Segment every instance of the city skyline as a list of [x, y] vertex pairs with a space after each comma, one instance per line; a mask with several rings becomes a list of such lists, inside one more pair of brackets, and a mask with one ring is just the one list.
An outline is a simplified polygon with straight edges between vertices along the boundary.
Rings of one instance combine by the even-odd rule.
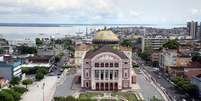
[[59, 23], [76, 24], [80, 23], [87, 24], [128, 24], [150, 24], [165, 25], [180, 24], [184, 24], [188, 21], [194, 20], [199, 22], [201, 19], [201, 8], [199, 5], [201, 1], [197, 0], [190, 1], [188, 0], [170, 0], [166, 1], [156, 0], [150, 1], [140, 0], [117, 0], [119, 1], [113, 0], [56, 0], [58, 1], [52, 0], [8, 0], [6, 1], [0, 1], [0, 23]]

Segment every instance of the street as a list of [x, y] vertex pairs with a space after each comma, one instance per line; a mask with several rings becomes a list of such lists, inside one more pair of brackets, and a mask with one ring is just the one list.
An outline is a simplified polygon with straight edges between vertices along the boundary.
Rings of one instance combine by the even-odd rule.
[[[182, 91], [175, 87], [169, 79], [163, 76], [159, 75], [159, 70], [157, 74], [156, 70], [153, 70], [155, 69], [149, 66], [145, 66], [144, 64], [144, 60], [143, 62], [136, 54], [133, 56], [134, 59], [141, 68], [141, 70], [145, 71], [148, 74], [146, 75], [150, 75], [151, 79], [157, 83], [158, 83], [158, 85], [162, 90], [164, 93], [165, 94], [168, 96], [169, 100], [176, 101], [182, 101], [184, 98], [187, 99], [186, 96], [186, 94]], [[187, 100], [185, 101], [191, 101], [191, 99]]]

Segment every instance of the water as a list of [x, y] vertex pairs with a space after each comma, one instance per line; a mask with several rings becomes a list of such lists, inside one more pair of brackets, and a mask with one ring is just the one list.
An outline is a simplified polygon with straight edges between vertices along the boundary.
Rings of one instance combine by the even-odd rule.
[[33, 40], [38, 37], [42, 38], [45, 37], [55, 36], [55, 38], [58, 38], [65, 37], [65, 35], [75, 35], [75, 33], [79, 32], [83, 32], [84, 35], [86, 31], [86, 28], [88, 28], [88, 32], [95, 30], [96, 29], [101, 28], [103, 27], [95, 27], [79, 26], [73, 26], [71, 27], [0, 27], [0, 34], [6, 39], [10, 41], [15, 40], [19, 40], [28, 39]]
[[[0, 29], [0, 34], [2, 38], [2, 36], [6, 39], [10, 41], [19, 40], [23, 40], [27, 39], [29, 40], [33, 40], [38, 37], [41, 38], [47, 38], [51, 36], [55, 36], [53, 37], [58, 38], [65, 37], [67, 35], [76, 35], [77, 32], [82, 32], [84, 35], [86, 32], [86, 28], [88, 32], [88, 33], [95, 30], [99, 29], [103, 29], [106, 26], [107, 28], [112, 27], [131, 27], [142, 26], [144, 25], [73, 25], [69, 26], [53, 27], [23, 27], [15, 26], [10, 27], [6, 26], [1, 26]], [[144, 26], [146, 27], [151, 27], [166, 28], [170, 28], [166, 26]]]

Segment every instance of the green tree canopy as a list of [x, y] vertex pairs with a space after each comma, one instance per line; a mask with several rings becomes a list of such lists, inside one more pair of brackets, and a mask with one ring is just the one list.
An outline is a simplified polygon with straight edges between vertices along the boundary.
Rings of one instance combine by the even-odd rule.
[[126, 39], [122, 41], [121, 44], [123, 46], [132, 47], [133, 45], [132, 41], [128, 39]]
[[30, 85], [34, 82], [30, 79], [25, 79], [27, 80], [23, 80], [22, 83], [24, 86], [25, 84], [27, 89], [27, 85]]
[[21, 79], [18, 77], [13, 77], [11, 81], [10, 80], [10, 84], [14, 86], [19, 84]]
[[38, 82], [39, 81], [43, 79], [44, 78], [44, 74], [40, 72], [38, 72], [37, 74], [36, 72], [35, 78]]
[[164, 44], [163, 43], [163, 48], [174, 49], [178, 49], [180, 44], [176, 41], [178, 40], [169, 40], [169, 41]]
[[41, 38], [36, 38], [35, 41], [36, 45], [39, 46], [43, 44], [42, 40], [39, 39]]
[[4, 49], [2, 48], [0, 48], [0, 54], [3, 54], [4, 53]]
[[20, 54], [33, 54], [37, 53], [37, 51], [36, 47], [32, 47], [21, 45], [23, 46], [18, 46], [17, 49], [18, 50]]

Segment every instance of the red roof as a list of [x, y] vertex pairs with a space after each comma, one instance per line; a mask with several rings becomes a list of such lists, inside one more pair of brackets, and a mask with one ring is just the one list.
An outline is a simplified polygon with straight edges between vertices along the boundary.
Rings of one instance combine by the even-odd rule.
[[189, 71], [184, 73], [185, 77], [190, 80], [192, 77], [197, 76], [201, 76], [201, 70], [191, 70]]

